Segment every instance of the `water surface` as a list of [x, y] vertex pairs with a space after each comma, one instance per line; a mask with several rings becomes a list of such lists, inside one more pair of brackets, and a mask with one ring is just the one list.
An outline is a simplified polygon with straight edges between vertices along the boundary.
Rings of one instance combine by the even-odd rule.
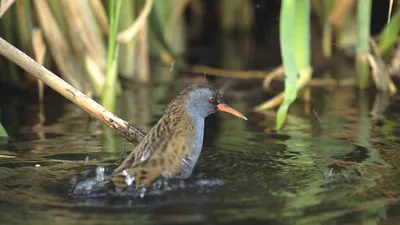
[[[160, 195], [141, 198], [84, 198], [74, 199], [69, 196], [71, 178], [86, 170], [95, 169], [98, 165], [111, 170], [119, 163], [122, 149], [129, 152], [134, 146], [90, 117], [80, 109], [55, 94], [48, 93], [43, 110], [37, 105], [34, 96], [27, 100], [27, 94], [1, 100], [3, 125], [11, 132], [12, 140], [0, 143], [0, 224], [63, 224], [289, 224], [381, 224], [396, 224], [400, 206], [398, 199], [400, 192], [399, 154], [400, 146], [400, 100], [395, 97], [385, 109], [383, 100], [347, 87], [334, 90], [313, 89], [313, 100], [309, 104], [299, 101], [293, 105], [284, 130], [279, 134], [273, 131], [274, 113], [256, 114], [249, 109], [253, 106], [260, 103], [260, 99], [241, 97], [227, 93], [227, 102], [247, 116], [250, 121], [243, 121], [227, 114], [218, 113], [207, 118], [204, 148], [190, 181], [194, 185]], [[147, 131], [161, 117], [164, 107], [172, 99], [168, 84], [149, 86], [142, 86], [125, 92], [119, 101], [119, 116]], [[371, 115], [371, 111], [382, 112]]]

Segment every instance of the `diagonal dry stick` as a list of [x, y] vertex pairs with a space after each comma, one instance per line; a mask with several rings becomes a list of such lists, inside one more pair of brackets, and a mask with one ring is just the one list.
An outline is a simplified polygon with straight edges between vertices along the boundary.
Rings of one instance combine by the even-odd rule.
[[129, 141], [136, 145], [142, 140], [145, 134], [139, 129], [118, 117], [84, 94], [41, 65], [21, 51], [16, 48], [0, 37], [0, 54], [24, 69], [25, 71], [39, 79], [56, 91], [92, 115], [111, 128], [114, 128], [119, 134], [123, 136]]

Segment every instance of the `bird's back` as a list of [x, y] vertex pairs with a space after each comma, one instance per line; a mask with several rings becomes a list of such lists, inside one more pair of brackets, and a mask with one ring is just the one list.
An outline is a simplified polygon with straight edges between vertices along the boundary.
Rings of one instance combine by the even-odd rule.
[[124, 188], [128, 186], [131, 182], [137, 186], [149, 186], [160, 177], [169, 178], [179, 176], [186, 158], [190, 158], [192, 153], [191, 148], [191, 144], [196, 138], [194, 128], [193, 118], [189, 115], [180, 107], [169, 107], [169, 110], [150, 131], [143, 140], [114, 172], [110, 179], [116, 186]]

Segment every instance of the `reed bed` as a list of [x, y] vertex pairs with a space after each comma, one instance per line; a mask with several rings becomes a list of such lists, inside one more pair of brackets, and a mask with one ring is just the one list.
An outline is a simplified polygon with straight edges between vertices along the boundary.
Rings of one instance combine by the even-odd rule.
[[[94, 98], [101, 98], [101, 103], [113, 113], [116, 109], [116, 100], [121, 88], [118, 76], [140, 83], [149, 83], [166, 74], [150, 74], [151, 63], [150, 57], [156, 57], [167, 67], [186, 72], [239, 79], [262, 79], [264, 89], [268, 90], [273, 80], [283, 80], [285, 87], [284, 91], [253, 109], [260, 112], [273, 109], [278, 107], [276, 129], [281, 130], [291, 105], [299, 96], [306, 101], [311, 98], [309, 85], [335, 83], [334, 79], [324, 81], [319, 78], [312, 78], [312, 72], [315, 68], [311, 61], [313, 50], [310, 44], [312, 31], [311, 14], [316, 16], [321, 34], [321, 49], [325, 60], [330, 60], [335, 52], [342, 51], [355, 59], [355, 67], [358, 75], [354, 77], [356, 85], [361, 89], [369, 88], [371, 79], [379, 91], [394, 95], [398, 90], [391, 79], [397, 68], [400, 24], [400, 12], [397, 1], [390, 1], [388, 12], [388, 20], [381, 33], [373, 37], [370, 32], [372, 0], [357, 1], [351, 0], [282, 0], [279, 15], [280, 32], [279, 39], [283, 64], [269, 71], [260, 69], [252, 70], [236, 60], [222, 63], [224, 68], [214, 68], [207, 65], [188, 65], [184, 58], [186, 52], [188, 38], [194, 35], [184, 13], [190, 11], [191, 24], [198, 29], [208, 28], [204, 18], [212, 13], [217, 13], [218, 24], [222, 34], [243, 33], [251, 33], [253, 24], [257, 24], [257, 11], [261, 2], [248, 0], [240, 1], [221, 0], [214, 3], [217, 10], [207, 11], [210, 6], [200, 0], [159, 1], [149, 0], [134, 0], [130, 1], [114, 0], [105, 1], [97, 0], [78, 1], [48, 0], [0, 0], [0, 36], [45, 66], [56, 70], [62, 78], [77, 89], [86, 93], [91, 93]], [[0, 58], [1, 82], [23, 88], [38, 87], [39, 99], [43, 99], [43, 84], [27, 74], [23, 74], [16, 65]], [[170, 72], [166, 75], [171, 81], [175, 73]], [[355, 53], [347, 50], [356, 48]], [[230, 43], [223, 43], [229, 49]], [[195, 34], [202, 33], [196, 30]], [[227, 50], [228, 55], [233, 53]]]

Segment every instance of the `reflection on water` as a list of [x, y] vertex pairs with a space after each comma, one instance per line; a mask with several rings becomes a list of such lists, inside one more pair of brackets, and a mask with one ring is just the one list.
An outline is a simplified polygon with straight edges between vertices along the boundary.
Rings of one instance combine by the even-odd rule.
[[[400, 163], [399, 151], [400, 102], [394, 100], [379, 118], [379, 123], [371, 119], [370, 113], [377, 101], [366, 94], [344, 88], [336, 91], [316, 90], [308, 112], [304, 110], [304, 103], [299, 101], [293, 107], [284, 130], [280, 135], [271, 131], [274, 114], [254, 114], [249, 109], [258, 102], [249, 98], [240, 102], [228, 97], [227, 102], [249, 117], [248, 123], [225, 114], [214, 115], [207, 119], [204, 149], [192, 177], [185, 183], [179, 183], [161, 194], [137, 197], [70, 198], [71, 179], [85, 171], [94, 171], [98, 168], [105, 168], [97, 173], [111, 171], [120, 159], [122, 148], [126, 153], [134, 147], [91, 118], [84, 112], [66, 101], [58, 108], [49, 107], [64, 100], [58, 97], [49, 97], [44, 109], [40, 110], [36, 104], [10, 99], [2, 103], [10, 106], [4, 118], [8, 121], [19, 121], [14, 124], [4, 122], [5, 127], [11, 127], [13, 140], [0, 146], [0, 222], [5, 224], [22, 223], [28, 219], [33, 224], [68, 224], [72, 223], [99, 224], [201, 223], [214, 224], [234, 223], [271, 224], [339, 224], [359, 222], [371, 223], [385, 220], [394, 224], [400, 205], [397, 201], [400, 193], [399, 173], [397, 168]], [[119, 103], [119, 115], [146, 131], [162, 116], [164, 106], [172, 99], [166, 84], [152, 87], [139, 87], [125, 92]], [[9, 113], [18, 111], [26, 103], [30, 120], [18, 120], [28, 116]], [[92, 179], [102, 179], [101, 175], [92, 173]], [[41, 110], [46, 120], [38, 119]]]

